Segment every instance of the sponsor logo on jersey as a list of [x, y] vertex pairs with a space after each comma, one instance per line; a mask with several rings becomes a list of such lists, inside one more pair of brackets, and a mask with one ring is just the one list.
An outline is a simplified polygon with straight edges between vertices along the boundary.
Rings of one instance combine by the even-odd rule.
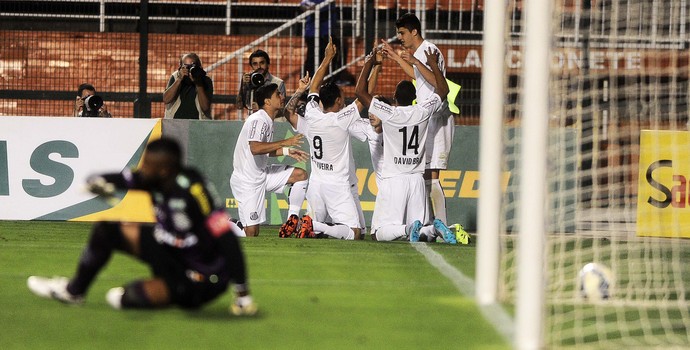
[[170, 209], [182, 211], [186, 209], [186, 203], [184, 199], [178, 198], [173, 198], [168, 201], [168, 205]]
[[214, 237], [218, 237], [230, 230], [230, 218], [226, 212], [222, 211], [216, 211], [207, 218], [206, 222], [206, 226], [211, 233]]
[[174, 226], [177, 231], [182, 231], [182, 232], [190, 230], [192, 226], [192, 222], [185, 212], [181, 211], [177, 211], [172, 214], [172, 221]]
[[198, 242], [198, 237], [193, 234], [187, 234], [183, 237], [179, 237], [173, 233], [168, 232], [160, 226], [156, 224], [154, 231], [154, 238], [159, 244], [163, 244], [178, 248], [185, 248], [195, 246]]
[[384, 112], [389, 114], [393, 113], [393, 107], [378, 100], [374, 100], [374, 103], [373, 108]]
[[268, 140], [269, 132], [270, 134], [269, 126], [267, 123], [263, 123], [261, 128], [260, 137], [261, 140]]
[[208, 215], [211, 210], [211, 204], [207, 195], [201, 183], [195, 183], [190, 187], [190, 192], [193, 197], [197, 202], [203, 215]]
[[191, 270], [189, 270], [189, 269], [185, 271], [186, 277], [190, 280], [194, 282], [202, 282], [205, 280], [205, 276], [197, 271]]
[[440, 106], [440, 102], [438, 98], [435, 97], [439, 95], [437, 95], [433, 94], [432, 97], [426, 100], [422, 103], [422, 107], [425, 109], [430, 112], [434, 112], [439, 109], [437, 108]]
[[189, 187], [190, 183], [190, 182], [189, 178], [183, 175], [179, 175], [176, 179], [177, 184], [181, 187], [185, 189]]
[[250, 125], [248, 138], [250, 139], [254, 139], [256, 131], [258, 120], [253, 120]]
[[354, 115], [355, 110], [351, 108], [346, 108], [338, 114], [337, 119], [340, 120], [345, 118], [347, 119], [352, 118], [353, 113]]

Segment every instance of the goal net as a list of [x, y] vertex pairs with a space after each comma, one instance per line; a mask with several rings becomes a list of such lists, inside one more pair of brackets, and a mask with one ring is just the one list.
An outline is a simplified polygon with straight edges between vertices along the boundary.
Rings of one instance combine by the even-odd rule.
[[[557, 0], [552, 2], [550, 62], [548, 92], [548, 121], [546, 156], [545, 211], [543, 246], [543, 266], [543, 286], [541, 342], [547, 348], [575, 347], [604, 348], [690, 347], [690, 201], [688, 178], [690, 174], [690, 137], [688, 133], [688, 29], [690, 8], [687, 0]], [[526, 3], [510, 1], [506, 19], [507, 67], [503, 143], [503, 168], [514, 170], [502, 206], [499, 298], [510, 305], [516, 302], [518, 247], [523, 236], [519, 222], [527, 208], [521, 204], [532, 193], [520, 193], [520, 179], [530, 175], [529, 171], [519, 171], [522, 158], [539, 155], [520, 153], [522, 143], [523, 101], [532, 92], [523, 90], [525, 56], [520, 52], [528, 38], [524, 35]], [[600, 266], [584, 276], [580, 271], [591, 261]]]

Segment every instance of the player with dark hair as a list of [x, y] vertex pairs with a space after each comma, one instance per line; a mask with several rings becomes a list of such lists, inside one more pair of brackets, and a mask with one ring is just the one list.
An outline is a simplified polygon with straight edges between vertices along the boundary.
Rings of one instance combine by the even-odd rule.
[[[445, 80], [445, 65], [443, 56], [435, 45], [422, 37], [422, 30], [420, 20], [413, 13], [405, 13], [396, 20], [397, 37], [404, 49], [399, 55], [386, 41], [382, 41], [385, 54], [396, 62], [408, 76], [416, 80], [416, 99], [418, 103], [429, 98], [439, 87], [426, 59], [425, 52], [430, 49], [438, 53], [438, 66]], [[440, 171], [447, 169], [454, 131], [454, 119], [445, 100], [442, 107], [438, 112], [438, 116], [430, 120], [426, 149], [427, 153], [424, 178], [428, 197], [428, 204], [427, 215], [424, 221], [427, 226], [422, 232], [432, 234], [432, 228], [428, 228], [435, 218], [447, 223], [445, 195], [439, 179]]]
[[417, 16], [409, 12], [402, 15], [396, 20], [395, 24], [397, 29], [404, 28], [409, 32], [416, 31], [421, 36], [422, 31], [420, 19]]
[[394, 97], [397, 105], [402, 106], [409, 106], [413, 104], [413, 102], [416, 98], [416, 89], [414, 85], [411, 81], [405, 80], [401, 80], [398, 84], [394, 93]]
[[344, 99], [342, 95], [342, 91], [339, 86], [331, 82], [327, 82], [329, 83], [324, 84], [319, 88], [318, 92], [322, 106], [324, 110], [328, 110], [333, 109], [336, 103], [340, 103], [336, 109], [341, 110], [344, 106]]
[[[355, 136], [359, 132], [358, 125], [364, 124], [367, 128], [373, 131], [370, 125], [359, 117], [363, 106], [358, 100], [346, 106], [342, 90], [333, 83], [321, 84], [331, 61], [336, 54], [336, 48], [330, 37], [324, 58], [314, 75], [310, 89], [304, 117], [306, 133], [310, 144], [311, 164], [310, 186], [307, 192], [308, 214], [301, 219], [299, 237], [311, 237], [316, 232], [321, 232], [331, 237], [350, 240], [363, 238], [362, 231], [364, 225], [360, 219], [361, 207], [351, 188], [357, 186], [356, 178], [353, 174], [354, 164], [350, 136]], [[299, 219], [295, 216], [288, 219], [297, 225]]]
[[[426, 194], [423, 177], [426, 148], [427, 128], [431, 118], [439, 118], [435, 113], [441, 108], [448, 92], [448, 86], [438, 66], [438, 52], [428, 49], [425, 54], [434, 75], [438, 93], [432, 93], [430, 97], [412, 106], [415, 95], [415, 88], [411, 82], [403, 80], [396, 87], [395, 96], [396, 104], [392, 106], [373, 97], [367, 90], [367, 82], [366, 78], [371, 70], [374, 62], [373, 53], [366, 58], [364, 67], [357, 84], [355, 92], [359, 100], [369, 105], [369, 112], [375, 124], [380, 120], [383, 130], [383, 160], [381, 172], [381, 180], [372, 220], [372, 237], [379, 241], [387, 241], [399, 239], [408, 239], [412, 242], [418, 242], [426, 209]], [[434, 220], [434, 227], [447, 243], [457, 244], [455, 236], [440, 220]]]
[[305, 170], [284, 164], [268, 164], [268, 157], [288, 156], [300, 162], [308, 160], [308, 155], [300, 149], [293, 147], [298, 146], [302, 143], [303, 134], [298, 134], [285, 140], [273, 141], [274, 120], [283, 107], [284, 99], [279, 93], [277, 84], [272, 83], [261, 87], [256, 90], [256, 101], [260, 109], [256, 112], [250, 115], [244, 123], [236, 144], [233, 161], [234, 169], [230, 179], [231, 188], [238, 205], [239, 219], [244, 226], [243, 233], [247, 236], [258, 236], [260, 224], [266, 221], [265, 191], [278, 192], [283, 192], [285, 186], [290, 186], [288, 197], [289, 207], [287, 216], [298, 215], [305, 197], [308, 176]]
[[257, 307], [250, 296], [244, 256], [238, 239], [231, 231], [229, 218], [213, 187], [195, 170], [182, 166], [180, 146], [173, 140], [164, 138], [151, 142], [147, 147], [139, 170], [90, 177], [87, 183], [90, 191], [111, 199], [116, 190], [140, 189], [150, 193], [155, 207], [156, 224], [139, 224], [115, 222], [100, 222], [94, 225], [89, 241], [80, 258], [75, 275], [70, 279], [63, 277], [48, 278], [33, 276], [29, 277], [27, 283], [30, 290], [38, 296], [55, 299], [68, 304], [81, 304], [96, 276], [108, 262], [113, 252], [118, 251], [134, 256], [149, 266], [153, 274], [151, 278], [135, 281], [123, 287], [111, 288], [106, 295], [106, 300], [115, 309], [138, 308], [155, 308], [174, 305], [186, 308], [197, 308], [214, 299], [226, 291], [230, 283], [235, 283], [236, 298], [231, 307], [231, 313], [238, 315], [250, 315], [256, 313]]

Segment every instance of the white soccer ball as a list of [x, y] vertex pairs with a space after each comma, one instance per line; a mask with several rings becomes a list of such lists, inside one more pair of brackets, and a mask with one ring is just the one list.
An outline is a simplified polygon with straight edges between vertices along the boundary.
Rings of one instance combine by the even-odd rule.
[[613, 274], [609, 268], [601, 264], [595, 263], [588, 263], [579, 271], [578, 278], [578, 287], [579, 296], [584, 299], [590, 301], [597, 301], [608, 300], [612, 297], [614, 284], [614, 278]]

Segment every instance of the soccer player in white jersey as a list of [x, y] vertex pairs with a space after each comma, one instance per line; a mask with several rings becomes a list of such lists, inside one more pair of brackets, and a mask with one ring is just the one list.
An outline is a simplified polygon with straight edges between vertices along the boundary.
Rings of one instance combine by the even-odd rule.
[[[412, 242], [418, 242], [426, 209], [426, 194], [423, 175], [426, 151], [427, 128], [431, 117], [437, 117], [434, 113], [441, 109], [448, 92], [448, 86], [438, 66], [438, 52], [430, 49], [424, 53], [434, 75], [438, 93], [432, 93], [430, 97], [412, 106], [415, 97], [415, 88], [411, 82], [403, 80], [396, 87], [395, 96], [396, 106], [392, 106], [372, 97], [364, 88], [366, 82], [362, 78], [367, 76], [373, 65], [372, 55], [368, 55], [355, 91], [357, 98], [364, 103], [369, 103], [369, 112], [381, 120], [383, 129], [383, 156], [382, 179], [376, 201], [372, 222], [373, 239], [380, 241], [387, 241], [399, 239], [408, 239]], [[439, 220], [434, 220], [434, 225], [443, 231], [443, 239], [448, 243], [457, 244], [454, 234]]]
[[[435, 80], [426, 60], [425, 51], [431, 49], [439, 53], [438, 66], [445, 80], [445, 65], [443, 56], [435, 45], [422, 37], [421, 24], [418, 18], [412, 13], [405, 13], [396, 22], [397, 38], [405, 49], [399, 55], [387, 42], [382, 41], [385, 54], [396, 62], [408, 76], [416, 80], [416, 99], [418, 103], [427, 99], [438, 89], [438, 84]], [[427, 192], [430, 202], [429, 206], [433, 213], [428, 210], [425, 219], [425, 224], [430, 224], [434, 217], [447, 224], [446, 205], [445, 196], [439, 178], [440, 170], [447, 169], [448, 160], [452, 144], [454, 129], [454, 119], [445, 101], [436, 118], [430, 120], [428, 128], [426, 170], [424, 175]]]
[[298, 134], [290, 138], [278, 141], [273, 141], [273, 122], [284, 101], [279, 92], [277, 84], [269, 84], [261, 87], [255, 92], [256, 100], [260, 109], [247, 118], [238, 137], [234, 152], [233, 171], [230, 181], [232, 191], [238, 203], [239, 220], [244, 224], [244, 233], [248, 236], [258, 236], [260, 226], [266, 219], [264, 200], [266, 191], [277, 192], [282, 192], [287, 184], [292, 184], [289, 196], [289, 216], [298, 214], [305, 197], [308, 176], [305, 170], [284, 164], [268, 164], [268, 156], [288, 156], [300, 162], [308, 159], [308, 153], [293, 147], [301, 145], [303, 136]]
[[[351, 136], [358, 140], [369, 144], [373, 168], [376, 175], [378, 185], [380, 170], [380, 166], [383, 151], [382, 144], [381, 130], [377, 131], [367, 119], [361, 119], [354, 122], [348, 130]], [[365, 218], [361, 205], [359, 194], [359, 188], [355, 165], [351, 164], [349, 177], [350, 189], [358, 214], [361, 233], [363, 236], [367, 233]], [[289, 119], [290, 123], [293, 124], [293, 130], [304, 135], [309, 140], [307, 122], [298, 116], [294, 116]], [[290, 225], [299, 226], [299, 222], [296, 217], [289, 217]], [[280, 231], [287, 231], [286, 235], [281, 233], [281, 237], [289, 237], [295, 229], [284, 230], [282, 226]], [[327, 230], [338, 229], [338, 227], [328, 226]], [[315, 223], [317, 226], [323, 228], [318, 222], [312, 222], [312, 226]], [[309, 232], [305, 232], [303, 235], [309, 236]], [[328, 218], [324, 221], [331, 221]], [[294, 223], [290, 222], [294, 219]]]
[[[377, 132], [367, 119], [360, 118], [352, 124], [349, 130], [351, 136], [360, 141], [368, 144], [370, 151], [373, 169], [376, 176], [377, 186], [379, 179], [379, 172], [377, 167], [380, 162], [379, 160], [382, 155], [382, 147], [378, 147], [382, 142], [382, 138], [381, 134]], [[359, 187], [355, 164], [352, 164], [350, 171], [350, 189], [358, 211], [359, 222], [362, 229], [362, 235], [366, 235], [366, 223], [359, 196]]]
[[[367, 119], [364, 125], [368, 124], [369, 127], [362, 126], [363, 133], [366, 137], [359, 137], [353, 134], [357, 138], [368, 143], [372, 165], [376, 178], [377, 188], [380, 184], [380, 177], [383, 158], [383, 142], [381, 121], [370, 113], [367, 113]], [[378, 77], [382, 68], [382, 62], [384, 58], [383, 51], [377, 48], [373, 53], [375, 60], [368, 81], [368, 93], [373, 94], [376, 89]], [[374, 97], [389, 104], [391, 103], [388, 99], [380, 95]]]
[[[360, 220], [358, 201], [355, 200], [351, 186], [356, 186], [351, 175], [354, 167], [354, 160], [350, 143], [351, 129], [361, 121], [360, 115], [363, 105], [358, 100], [346, 106], [342, 91], [337, 85], [330, 83], [320, 85], [336, 52], [336, 47], [329, 38], [324, 59], [314, 75], [305, 110], [304, 120], [307, 124], [311, 163], [310, 185], [307, 193], [308, 213], [302, 219], [299, 237], [312, 236], [314, 231], [324, 233], [329, 236], [342, 239], [362, 239], [362, 224]], [[325, 223], [329, 217], [332, 223]]]
[[[369, 118], [365, 119], [360, 119], [356, 121], [350, 126], [349, 131], [350, 135], [362, 142], [367, 142], [369, 147], [372, 165], [376, 178], [377, 188], [380, 181], [380, 168], [382, 163], [383, 147], [382, 129], [379, 123], [378, 128], [370, 123]], [[359, 189], [358, 180], [356, 172], [356, 167], [353, 163], [350, 170], [350, 187], [353, 198], [355, 200], [362, 232], [362, 236], [365, 236], [367, 232], [365, 219], [359, 196]], [[381, 70], [383, 57], [381, 53], [376, 54], [376, 61], [369, 77], [368, 91], [372, 94], [376, 87], [378, 76]]]
[[[368, 117], [369, 123], [378, 137], [373, 137], [369, 139], [369, 147], [372, 164], [372, 168], [376, 176], [377, 187], [380, 187], [381, 177], [381, 173], [383, 165], [383, 138], [382, 134], [383, 132], [382, 121], [372, 113], [368, 113]], [[391, 101], [387, 98], [377, 94], [374, 98], [388, 105], [392, 105]]]

